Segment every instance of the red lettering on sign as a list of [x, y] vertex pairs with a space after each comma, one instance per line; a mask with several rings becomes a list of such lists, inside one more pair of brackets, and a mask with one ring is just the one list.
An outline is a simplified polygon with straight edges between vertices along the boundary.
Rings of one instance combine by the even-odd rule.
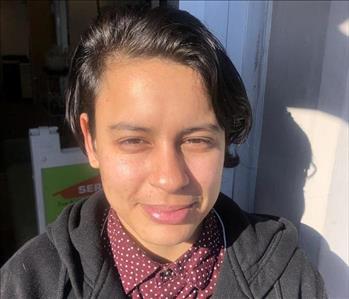
[[63, 190], [57, 192], [53, 194], [55, 196], [60, 195], [65, 199], [69, 199], [78, 198], [90, 195], [102, 189], [101, 180], [100, 176], [98, 174], [98, 176], [82, 181], [78, 183]]

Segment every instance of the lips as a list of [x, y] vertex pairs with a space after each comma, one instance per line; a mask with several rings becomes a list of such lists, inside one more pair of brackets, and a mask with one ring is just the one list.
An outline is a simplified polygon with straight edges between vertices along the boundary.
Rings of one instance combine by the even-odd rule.
[[143, 204], [142, 207], [145, 212], [149, 215], [152, 220], [158, 223], [165, 224], [179, 224], [183, 223], [187, 219], [189, 215], [194, 209], [196, 202], [191, 204], [183, 205], [149, 205]]

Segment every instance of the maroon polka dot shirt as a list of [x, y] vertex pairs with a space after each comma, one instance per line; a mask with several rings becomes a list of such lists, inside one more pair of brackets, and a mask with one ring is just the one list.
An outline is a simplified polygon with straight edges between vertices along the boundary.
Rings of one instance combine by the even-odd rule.
[[217, 216], [214, 211], [211, 211], [204, 220], [202, 231], [198, 240], [192, 247], [173, 263], [162, 264], [149, 258], [141, 247], [140, 248], [124, 229], [114, 210], [110, 209], [107, 215], [107, 229], [103, 239], [105, 248], [111, 253], [120, 277], [125, 292], [129, 298], [208, 298], [212, 295], [215, 288], [223, 259], [224, 251], [223, 230]]

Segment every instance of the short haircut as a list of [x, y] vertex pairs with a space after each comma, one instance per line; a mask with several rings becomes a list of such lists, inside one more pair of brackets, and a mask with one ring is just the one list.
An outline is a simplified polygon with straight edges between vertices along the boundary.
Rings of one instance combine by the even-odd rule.
[[175, 9], [165, 8], [147, 9], [124, 9], [118, 8], [102, 13], [82, 36], [73, 55], [70, 68], [66, 98], [66, 120], [79, 144], [84, 152], [83, 137], [79, 122], [80, 114], [86, 112], [89, 118], [89, 126], [92, 136], [94, 136], [95, 116], [94, 118], [95, 101], [102, 74], [110, 58], [117, 56], [132, 58], [152, 58], [156, 57], [168, 59], [194, 69], [201, 75], [219, 125], [224, 129], [226, 142], [225, 167], [235, 167], [238, 163], [238, 158], [231, 155], [228, 148], [232, 144], [240, 144], [245, 141], [250, 130], [252, 122], [251, 109], [242, 79], [220, 43], [200, 21], [187, 12]]

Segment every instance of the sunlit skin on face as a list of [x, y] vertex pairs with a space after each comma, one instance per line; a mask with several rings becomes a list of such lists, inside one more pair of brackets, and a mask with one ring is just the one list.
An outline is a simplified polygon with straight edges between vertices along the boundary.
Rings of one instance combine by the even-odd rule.
[[174, 261], [189, 249], [198, 236], [201, 222], [212, 208], [219, 194], [224, 158], [225, 141], [223, 129], [219, 126], [200, 76], [197, 72], [186, 66], [168, 60], [155, 58], [142, 58], [135, 59], [123, 58], [118, 60], [110, 61], [102, 76], [95, 104], [95, 135], [92, 139], [88, 126], [88, 117], [85, 113], [81, 114], [80, 123], [85, 139], [85, 145], [91, 166], [100, 169], [104, 192], [111, 206], [116, 212], [123, 226], [130, 234], [151, 256], [163, 261]]

